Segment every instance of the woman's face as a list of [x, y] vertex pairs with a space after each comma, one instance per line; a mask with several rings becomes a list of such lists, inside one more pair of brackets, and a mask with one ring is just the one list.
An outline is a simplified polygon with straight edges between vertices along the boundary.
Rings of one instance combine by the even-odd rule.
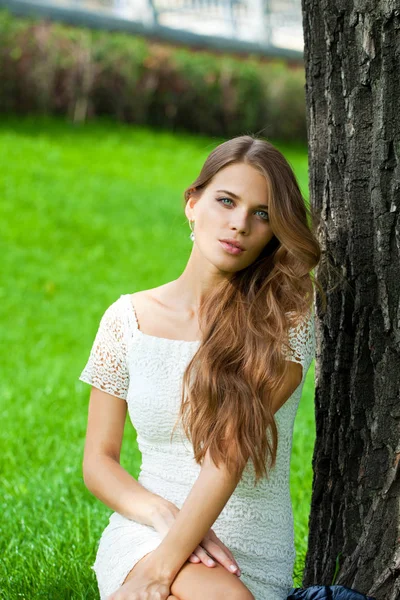
[[[267, 201], [268, 195], [268, 185], [264, 176], [256, 168], [244, 163], [235, 163], [220, 169], [205, 189], [201, 190], [201, 198], [190, 197], [186, 204], [185, 212], [188, 219], [195, 221], [193, 228], [195, 239], [194, 243], [203, 256], [220, 270], [226, 272], [235, 272], [244, 268], [254, 262], [268, 242], [272, 239], [273, 235], [269, 222]], [[224, 238], [231, 238], [240, 243], [245, 250], [238, 254], [229, 253], [219, 241]]]

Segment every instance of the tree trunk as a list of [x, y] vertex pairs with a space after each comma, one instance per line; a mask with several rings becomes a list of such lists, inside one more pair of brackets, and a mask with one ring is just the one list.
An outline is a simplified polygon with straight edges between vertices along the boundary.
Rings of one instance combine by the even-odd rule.
[[[399, 214], [400, 176], [400, 2], [385, 0], [347, 2], [338, 0], [302, 0], [305, 58], [310, 203], [317, 215], [318, 233], [323, 252], [342, 276], [331, 291], [333, 277], [329, 271], [323, 283], [327, 293], [327, 312], [323, 313], [320, 297], [316, 303], [316, 440], [313, 459], [314, 470], [308, 544], [303, 585], [340, 583], [381, 600], [399, 600], [400, 596], [400, 293], [400, 237]], [[314, 272], [317, 278], [322, 278], [322, 265]]]

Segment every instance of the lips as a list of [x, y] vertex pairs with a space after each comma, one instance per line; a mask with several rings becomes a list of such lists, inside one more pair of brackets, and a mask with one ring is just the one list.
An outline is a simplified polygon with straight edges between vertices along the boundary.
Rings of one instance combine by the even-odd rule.
[[219, 240], [221, 245], [224, 250], [230, 254], [234, 255], [238, 255], [243, 253], [245, 251], [232, 244], [222, 240]]
[[240, 244], [238, 241], [231, 239], [222, 239], [219, 241], [227, 243], [233, 246], [238, 248], [243, 251], [244, 249]]

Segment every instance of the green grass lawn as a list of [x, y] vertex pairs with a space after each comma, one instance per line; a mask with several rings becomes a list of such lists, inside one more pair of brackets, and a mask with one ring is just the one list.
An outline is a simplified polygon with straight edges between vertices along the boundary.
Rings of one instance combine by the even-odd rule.
[[[2, 167], [0, 182], [1, 320], [3, 324], [3, 351], [0, 369], [1, 407], [0, 457], [2, 488], [0, 531], [0, 596], [5, 599], [98, 599], [96, 580], [91, 569], [100, 535], [112, 511], [89, 493], [83, 484], [81, 469], [90, 387], [77, 379], [87, 359], [102, 312], [121, 294], [153, 287], [174, 279], [183, 271], [191, 250], [190, 232], [183, 209], [182, 190], [195, 179], [208, 153], [222, 140], [152, 130], [104, 119], [79, 127], [59, 119], [44, 117], [0, 116], [0, 159]], [[306, 546], [312, 475], [311, 461], [315, 435], [313, 400], [315, 364], [311, 364], [295, 424], [291, 476], [297, 555], [294, 584], [300, 586]], [[121, 462], [134, 476], [138, 475], [141, 459], [132, 425], [127, 422]], [[286, 147], [276, 143], [291, 163], [307, 196], [307, 148]]]

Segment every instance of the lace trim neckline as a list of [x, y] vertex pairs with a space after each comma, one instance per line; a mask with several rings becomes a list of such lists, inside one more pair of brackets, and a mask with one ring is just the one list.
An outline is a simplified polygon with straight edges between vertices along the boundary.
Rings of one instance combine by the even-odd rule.
[[177, 344], [197, 345], [200, 344], [201, 340], [185, 340], [168, 338], [156, 336], [144, 333], [139, 327], [138, 321], [135, 309], [130, 294], [121, 295], [121, 298], [125, 298], [131, 315], [132, 315], [135, 323], [135, 330], [141, 337], [155, 340], [159, 340], [163, 342], [171, 342]]

